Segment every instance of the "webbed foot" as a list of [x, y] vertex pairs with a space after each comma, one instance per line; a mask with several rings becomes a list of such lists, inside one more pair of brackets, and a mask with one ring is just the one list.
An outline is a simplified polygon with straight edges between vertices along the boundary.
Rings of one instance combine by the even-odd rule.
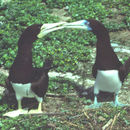
[[29, 109], [28, 114], [40, 114], [44, 112], [41, 110], [35, 109], [37, 110], [30, 110]]
[[102, 105], [102, 103], [95, 103], [97, 104], [88, 105], [90, 106], [85, 106], [85, 109], [93, 109], [100, 108]]
[[38, 108], [39, 109], [32, 110], [34, 109], [30, 110], [29, 110], [28, 114], [38, 114], [43, 113], [42, 108], [42, 103], [39, 103]]
[[122, 107], [129, 106], [129, 104], [125, 104], [118, 102], [113, 103], [115, 102], [110, 103], [111, 106], [116, 107]]
[[26, 109], [17, 109], [19, 110], [15, 110], [10, 112], [5, 113], [3, 116], [12, 117], [13, 118], [18, 116], [22, 114], [27, 114], [28, 112], [28, 110]]

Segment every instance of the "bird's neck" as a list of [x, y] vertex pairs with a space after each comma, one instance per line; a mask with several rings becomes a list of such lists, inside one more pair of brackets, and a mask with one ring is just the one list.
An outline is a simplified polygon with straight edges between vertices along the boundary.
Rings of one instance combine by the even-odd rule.
[[118, 66], [120, 64], [118, 59], [117, 56], [113, 50], [112, 46], [111, 48], [109, 33], [108, 32], [104, 32], [102, 33], [100, 35], [100, 32], [97, 36], [97, 41], [96, 48], [97, 46], [96, 55], [96, 62], [99, 70], [100, 69], [107, 70], [112, 69], [116, 69]]
[[[18, 47], [18, 54], [19, 56], [24, 58], [28, 57], [28, 58], [32, 58], [32, 43], [23, 43], [25, 44], [20, 43]], [[25, 57], [25, 56], [26, 56], [27, 57]]]
[[110, 43], [110, 39], [109, 34], [106, 33], [106, 32], [104, 33], [99, 34], [95, 37], [97, 37], [97, 45], [96, 43], [97, 51], [98, 56], [99, 55], [108, 54], [109, 53], [110, 54], [113, 50]]
[[32, 64], [32, 44], [30, 43], [31, 44], [27, 43], [27, 45], [24, 41], [24, 44], [20, 43], [18, 45], [18, 52], [14, 62], [11, 68], [10, 69], [10, 76], [9, 76], [11, 81], [17, 83], [26, 83], [30, 82], [30, 80], [32, 73], [33, 69]]
[[102, 32], [100, 32], [96, 35], [97, 39], [97, 43], [101, 44], [99, 45], [101, 46], [102, 45], [106, 47], [111, 46], [110, 44], [110, 40], [109, 33], [106, 31]]
[[21, 36], [18, 42], [18, 53], [22, 55], [25, 54], [26, 55], [27, 54], [28, 55], [33, 53], [31, 53], [32, 51], [32, 45], [34, 41], [32, 38], [28, 37], [29, 38], [24, 38], [24, 36]]

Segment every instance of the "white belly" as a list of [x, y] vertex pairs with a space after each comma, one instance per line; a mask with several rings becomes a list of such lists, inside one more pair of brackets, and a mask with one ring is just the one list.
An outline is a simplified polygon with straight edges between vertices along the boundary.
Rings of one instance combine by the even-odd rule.
[[109, 92], [111, 92], [118, 93], [120, 89], [122, 84], [119, 78], [118, 70], [98, 70], [97, 73], [96, 81], [94, 87], [94, 93], [97, 93], [97, 95], [100, 90], [102, 91]]
[[20, 100], [24, 97], [33, 98], [34, 97], [38, 100], [36, 101], [42, 102], [43, 101], [42, 97], [38, 97], [31, 89], [31, 83], [23, 84], [19, 83], [15, 83], [11, 82], [13, 88], [15, 92], [17, 100]]
[[16, 95], [16, 99], [17, 97], [18, 99], [22, 97], [31, 97], [29, 98], [34, 97], [34, 94], [31, 90], [31, 83], [24, 84], [18, 83], [12, 83], [11, 81], [11, 83]]

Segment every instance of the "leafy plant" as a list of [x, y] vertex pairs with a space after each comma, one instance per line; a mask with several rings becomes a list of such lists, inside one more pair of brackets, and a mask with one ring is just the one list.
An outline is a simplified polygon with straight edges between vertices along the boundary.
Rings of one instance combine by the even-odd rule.
[[[41, 40], [36, 41], [36, 43], [34, 43], [33, 52], [33, 65], [36, 66], [41, 67], [43, 64], [45, 58], [49, 55], [53, 55], [54, 59], [54, 65], [58, 65], [57, 71], [75, 71], [77, 68], [76, 64], [77, 65], [79, 61], [84, 61], [82, 62], [88, 61], [91, 57], [90, 55], [91, 51], [88, 46], [88, 45], [96, 40], [95, 37], [94, 38], [92, 34], [85, 35], [87, 34], [83, 31], [75, 30], [66, 30], [64, 29], [50, 34]], [[54, 22], [58, 21], [58, 18], [50, 15], [50, 10], [43, 4], [42, 4], [41, 0], [28, 2], [24, 0], [23, 1], [19, 1], [15, 0], [17, 1], [13, 1], [7, 5], [6, 10], [1, 14], [6, 18], [3, 20], [4, 24], [2, 28], [1, 35], [0, 47], [2, 51], [0, 53], [1, 59], [0, 64], [5, 66], [6, 68], [10, 67], [14, 59], [17, 52], [17, 42], [19, 37], [21, 33], [25, 28], [26, 27], [32, 24], [37, 23], [37, 24], [42, 23]], [[74, 1], [70, 0], [66, 1], [56, 1], [57, 4], [54, 4], [55, 1], [48, 0], [47, 3], [48, 8], [49, 7], [60, 6], [61, 9], [64, 6], [68, 6], [68, 15], [71, 15], [73, 19], [77, 20], [90, 17], [93, 18], [95, 17], [98, 18], [99, 14], [102, 13], [101, 17], [107, 15], [105, 9], [101, 3], [97, 2], [93, 4], [94, 1], [87, 2], [83, 1], [79, 3], [78, 1]], [[83, 5], [87, 5], [87, 9], [85, 6]], [[51, 40], [46, 40], [49, 39]]]
[[49, 12], [41, 2], [41, 0], [35, 1], [36, 0], [30, 1], [23, 0], [23, 1], [14, 0], [16, 1], [12, 1], [9, 3], [4, 11], [2, 11], [1, 15], [3, 19], [2, 20], [3, 24], [1, 28], [0, 35], [0, 55], [1, 59], [0, 61], [0, 65], [4, 65], [8, 69], [11, 65], [15, 57], [17, 50], [17, 42], [19, 38], [22, 31], [28, 26], [34, 24], [40, 24], [42, 23], [55, 22], [59, 20], [57, 18], [50, 15], [49, 15], [48, 11]]

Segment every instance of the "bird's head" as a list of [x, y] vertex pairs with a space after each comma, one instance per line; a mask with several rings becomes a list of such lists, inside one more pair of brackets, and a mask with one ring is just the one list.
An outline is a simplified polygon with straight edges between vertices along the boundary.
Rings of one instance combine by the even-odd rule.
[[40, 32], [42, 24], [34, 24], [32, 25], [27, 27], [23, 32], [20, 37], [18, 44], [18, 45], [22, 46], [20, 45], [24, 45], [25, 42], [25, 44], [29, 43], [27, 44], [32, 43], [37, 40], [37, 36]]
[[31, 43], [33, 42], [39, 38], [41, 38], [49, 33], [57, 30], [65, 28], [61, 25], [65, 24], [65, 22], [57, 22], [59, 23], [44, 24], [34, 24], [30, 26], [27, 27], [22, 34], [19, 41], [20, 43], [22, 43], [20, 42], [25, 43], [23, 42], [28, 43], [26, 42]]
[[32, 41], [35, 41], [37, 38], [37, 36], [40, 32], [42, 25], [43, 24], [34, 24], [32, 25], [27, 27], [23, 33], [22, 33], [21, 37], [23, 37], [25, 39], [30, 39], [31, 37]]
[[93, 19], [88, 19], [90, 20], [82, 20], [70, 23], [68, 23], [64, 24], [64, 28], [72, 28], [83, 29], [84, 30], [93, 32], [96, 36], [97, 34], [98, 36], [99, 32], [103, 32], [107, 30], [106, 29], [102, 23], [98, 21]]

